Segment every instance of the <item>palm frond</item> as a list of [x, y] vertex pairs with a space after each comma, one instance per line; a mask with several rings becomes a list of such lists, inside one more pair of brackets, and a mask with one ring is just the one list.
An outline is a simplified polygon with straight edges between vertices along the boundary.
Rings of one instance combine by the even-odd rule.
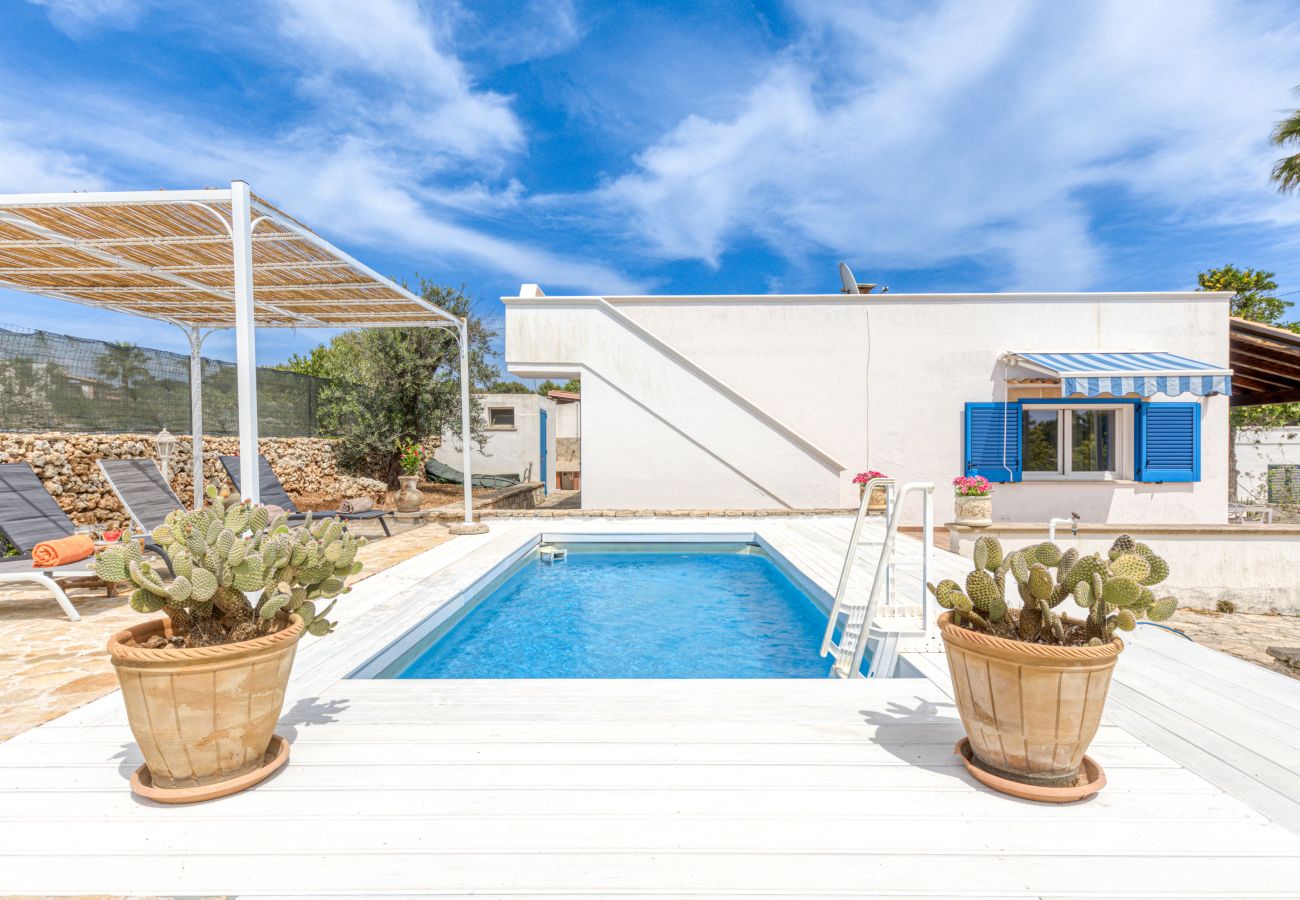
[[[1279, 159], [1272, 170], [1272, 179], [1278, 186], [1279, 191], [1288, 192], [1300, 189], [1300, 152]], [[1277, 124], [1271, 136], [1272, 144], [1282, 147], [1300, 147], [1300, 108]]]

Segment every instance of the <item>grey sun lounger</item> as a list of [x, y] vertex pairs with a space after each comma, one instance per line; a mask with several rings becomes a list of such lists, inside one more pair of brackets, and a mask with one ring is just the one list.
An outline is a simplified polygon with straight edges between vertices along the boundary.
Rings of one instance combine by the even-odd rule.
[[[425, 464], [425, 473], [432, 481], [450, 484], [464, 484], [464, 476], [462, 472], [435, 459], [428, 459]], [[517, 475], [473, 475], [471, 480], [474, 487], [497, 488], [509, 487], [520, 483], [521, 478]]]
[[[38, 569], [33, 566], [32, 552], [38, 543], [70, 536], [75, 532], [75, 526], [48, 492], [31, 467], [25, 463], [0, 464], [0, 534], [19, 551], [19, 556], [0, 559], [0, 584], [25, 583], [41, 585], [48, 590], [71, 620], [79, 622], [80, 616], [56, 579], [95, 577], [92, 558], [52, 568]], [[161, 555], [160, 548], [146, 543], [146, 548]]]
[[174, 511], [186, 511], [185, 507], [164, 478], [156, 463], [150, 459], [100, 459], [97, 464], [110, 486], [130, 516], [136, 528], [148, 534], [164, 522], [167, 515]]
[[[285, 489], [264, 455], [259, 455], [259, 490], [261, 502], [281, 507], [287, 512], [290, 522], [302, 521], [308, 513], [299, 510]], [[377, 520], [386, 536], [392, 535], [387, 521], [388, 511], [372, 509], [358, 513], [346, 513], [338, 510], [326, 511], [311, 511], [313, 518], [337, 518], [344, 521], [366, 521]], [[240, 456], [222, 455], [220, 460], [236, 491], [242, 493], [240, 474]]]

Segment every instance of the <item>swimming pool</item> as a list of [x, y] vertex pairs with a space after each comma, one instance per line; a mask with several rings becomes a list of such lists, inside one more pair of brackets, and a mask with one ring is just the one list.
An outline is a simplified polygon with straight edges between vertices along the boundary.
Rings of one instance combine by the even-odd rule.
[[818, 654], [827, 615], [766, 552], [754, 544], [572, 544], [565, 545], [567, 559], [545, 563], [534, 549], [503, 576], [473, 595], [455, 615], [404, 641], [409, 647], [368, 677], [401, 678], [826, 678], [831, 662]]

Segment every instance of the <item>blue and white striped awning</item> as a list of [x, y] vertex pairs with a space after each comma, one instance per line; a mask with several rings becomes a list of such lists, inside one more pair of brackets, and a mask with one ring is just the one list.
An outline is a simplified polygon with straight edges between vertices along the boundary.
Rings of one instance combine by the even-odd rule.
[[1062, 396], [1082, 395], [1086, 397], [1137, 395], [1145, 397], [1160, 394], [1175, 396], [1186, 394], [1205, 396], [1216, 394], [1230, 396], [1232, 371], [1165, 352], [1067, 353], [1033, 353], [1019, 352], [1012, 355], [1016, 363], [1031, 369], [1060, 377], [1062, 381]]

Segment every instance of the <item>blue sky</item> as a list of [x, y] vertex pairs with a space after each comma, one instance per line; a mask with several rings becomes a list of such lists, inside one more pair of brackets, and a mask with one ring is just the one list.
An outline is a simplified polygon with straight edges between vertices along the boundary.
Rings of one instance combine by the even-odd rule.
[[[190, 4], [160, 0], [10, 0], [0, 15], [0, 192], [213, 187], [238, 178], [387, 275], [465, 286], [491, 320], [501, 318], [500, 296], [535, 281], [549, 293], [823, 292], [838, 289], [835, 263], [846, 259], [860, 277], [905, 291], [1185, 289], [1198, 270], [1229, 262], [1277, 271], [1283, 292], [1300, 291], [1300, 198], [1276, 195], [1266, 177], [1277, 152], [1266, 140], [1272, 124], [1300, 101], [1300, 7], [1295, 3], [1245, 2], [815, 2], [418, 2], [414, 0], [275, 0]], [[183, 337], [168, 326], [0, 290], [0, 323], [185, 350]], [[320, 332], [261, 332], [258, 359], [271, 364], [319, 342]], [[206, 352], [230, 358], [233, 342], [217, 335]]]

